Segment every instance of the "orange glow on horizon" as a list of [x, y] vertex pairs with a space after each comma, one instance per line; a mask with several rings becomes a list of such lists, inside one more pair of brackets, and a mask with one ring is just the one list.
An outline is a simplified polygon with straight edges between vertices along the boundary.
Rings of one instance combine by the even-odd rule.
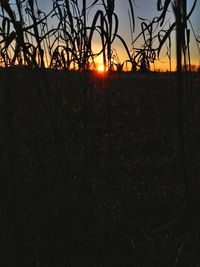
[[105, 66], [103, 64], [99, 64], [97, 67], [97, 71], [101, 73], [105, 72], [106, 70], [105, 71]]

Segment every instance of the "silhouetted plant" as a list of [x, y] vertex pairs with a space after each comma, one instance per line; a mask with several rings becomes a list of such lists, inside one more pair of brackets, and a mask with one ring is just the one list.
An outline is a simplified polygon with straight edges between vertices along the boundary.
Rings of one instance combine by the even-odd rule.
[[20, 65], [37, 66], [44, 67], [45, 65], [44, 58], [45, 42], [47, 43], [50, 36], [54, 31], [53, 29], [48, 32], [47, 19], [53, 11], [46, 15], [38, 9], [37, 0], [16, 0], [15, 4], [17, 8], [13, 9], [8, 1], [1, 1], [2, 15], [2, 26], [0, 29], [0, 33], [2, 38], [1, 43], [1, 55], [4, 60], [4, 64], [7, 65], [6, 61], [8, 57], [11, 65], [17, 64], [16, 62]]
[[[13, 6], [7, 1], [2, 0], [1, 3], [2, 12], [1, 17], [2, 24], [0, 28], [0, 55], [2, 64], [6, 66], [16, 65], [14, 64], [24, 65], [65, 69], [77, 68], [82, 69], [84, 68], [89, 69], [94, 63], [95, 57], [102, 55], [104, 64], [108, 69], [112, 67], [112, 47], [116, 38], [120, 40], [126, 51], [128, 59], [123, 64], [131, 64], [133, 72], [140, 67], [141, 59], [145, 53], [146, 62], [153, 63], [156, 59], [156, 50], [159, 58], [161, 50], [167, 39], [170, 43], [170, 35], [177, 25], [175, 20], [168, 29], [158, 29], [164, 27], [164, 23], [168, 9], [171, 4], [175, 14], [178, 14], [176, 2], [170, 1], [157, 1], [157, 9], [161, 13], [159, 17], [156, 17], [151, 21], [141, 18], [141, 32], [134, 40], [135, 21], [133, 4], [133, 0], [128, 0], [129, 6], [128, 14], [130, 24], [132, 45], [130, 50], [126, 42], [118, 32], [119, 19], [115, 11], [115, 0], [95, 0], [89, 3], [85, 0], [79, 1], [52, 0], [52, 9], [47, 15], [39, 9], [37, 0], [16, 0]], [[190, 51], [189, 47], [190, 39], [190, 31], [187, 25], [190, 17], [195, 7], [197, 0], [195, 0], [189, 12], [187, 12], [187, 1], [182, 1], [181, 8], [182, 15], [181, 30], [182, 42], [181, 47], [184, 57], [184, 65], [190, 65]], [[92, 48], [93, 38], [95, 34], [99, 35], [101, 42], [101, 49], [95, 54]], [[136, 48], [136, 42], [141, 38], [143, 38], [141, 47]], [[52, 29], [49, 29], [49, 22], [50, 18], [55, 21]], [[88, 14], [94, 14], [89, 25], [87, 18]], [[169, 52], [170, 44], [166, 53], [171, 63], [171, 57]], [[198, 38], [191, 27], [197, 44]], [[156, 36], [159, 44], [156, 48]]]
[[[103, 20], [103, 12], [99, 10], [94, 14], [91, 25], [87, 25], [87, 13], [96, 5], [98, 1], [93, 1], [91, 5], [89, 6], [86, 5], [86, 1], [82, 0], [82, 5], [81, 7], [77, 1], [57, 1], [55, 0], [53, 4], [54, 8], [54, 16], [56, 16], [58, 21], [57, 31], [55, 35], [54, 41], [51, 46], [52, 55], [52, 60], [51, 65], [53, 64], [54, 58], [59, 57], [59, 61], [61, 66], [69, 69], [73, 64], [75, 68], [77, 68], [81, 70], [90, 68], [90, 64], [92, 64], [95, 57], [101, 54], [102, 50], [95, 54], [92, 50], [92, 43], [94, 32], [100, 33], [100, 29], [103, 36], [104, 34], [102, 28], [97, 24], [98, 18], [102, 24]], [[55, 43], [59, 42], [60, 44]], [[103, 46], [105, 47], [105, 43]]]
[[[118, 39], [120, 39], [127, 53], [128, 59], [123, 63], [126, 64], [131, 63], [132, 67], [131, 70], [134, 71], [138, 68], [144, 72], [150, 70], [150, 63], [154, 63], [157, 58], [156, 53], [157, 49], [158, 49], [155, 44], [154, 46], [154, 40], [155, 42], [157, 37], [155, 33], [158, 27], [157, 17], [150, 21], [143, 18], [138, 19], [142, 20], [141, 25], [141, 32], [133, 39], [134, 24], [131, 29], [131, 39], [132, 41], [131, 46], [131, 50], [130, 51], [126, 43], [121, 36], [117, 35]], [[135, 23], [134, 20], [134, 16], [133, 12], [131, 12], [132, 16], [132, 20], [131, 18], [129, 18], [130, 22], [130, 24]], [[136, 47], [136, 43], [142, 38], [141, 43], [141, 47]], [[130, 5], [130, 9], [133, 10], [133, 7], [131, 1], [129, 1]]]
[[178, 23], [180, 24], [179, 26], [180, 28], [178, 32], [179, 36], [180, 35], [178, 39], [178, 43], [180, 42], [178, 51], [179, 55], [177, 55], [177, 60], [179, 63], [177, 62], [177, 69], [181, 70], [182, 68], [180, 65], [180, 57], [182, 60], [182, 55], [181, 57], [182, 52], [184, 52], [184, 56], [186, 56], [185, 53], [187, 43], [188, 43], [186, 39], [187, 37], [187, 22], [191, 16], [195, 8], [197, 1], [198, 0], [194, 0], [194, 1], [191, 8], [189, 12], [187, 12], [186, 3], [188, 2], [185, 0], [180, 2], [176, 1], [166, 0], [162, 6], [162, 0], [158, 0], [160, 1], [157, 1], [157, 8], [161, 13], [161, 15], [157, 18], [157, 22], [159, 22], [161, 27], [162, 26], [163, 26], [168, 9], [171, 3], [175, 17], [175, 21], [171, 24], [169, 28], [163, 36], [161, 38], [161, 31], [158, 35], [159, 42], [158, 53], [158, 57], [160, 54], [160, 52], [167, 39], [168, 39], [173, 30], [178, 27]]

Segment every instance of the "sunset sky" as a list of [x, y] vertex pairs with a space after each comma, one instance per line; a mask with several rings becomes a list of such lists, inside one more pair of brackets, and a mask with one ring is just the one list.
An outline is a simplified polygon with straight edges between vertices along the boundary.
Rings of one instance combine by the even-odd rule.
[[[136, 37], [140, 31], [140, 26], [141, 20], [137, 17], [140, 17], [151, 20], [154, 16], [159, 16], [159, 13], [156, 8], [157, 4], [157, 0], [135, 0], [134, 11], [135, 12], [136, 28], [133, 36]], [[131, 38], [128, 14], [129, 5], [127, 0], [116, 0], [116, 12], [119, 17], [120, 24], [119, 25], [119, 33], [126, 41], [131, 50]], [[191, 21], [197, 35], [200, 35], [200, 0], [198, 0], [196, 8], [191, 18]], [[192, 64], [199, 65], [200, 62], [199, 55], [196, 43], [195, 44], [193, 35], [191, 35], [191, 42], [190, 44], [191, 48]], [[168, 60], [165, 56], [166, 51], [163, 48], [163, 53], [161, 54], [160, 61], [157, 61], [156, 68], [165, 70], [169, 68], [169, 64]], [[120, 61], [124, 61], [126, 58], [126, 53], [122, 46], [118, 41], [113, 46], [117, 51]], [[53, 1], [47, 0], [38, 0], [42, 10], [50, 10]], [[168, 24], [173, 22], [174, 18], [173, 14], [169, 12], [168, 19]], [[193, 0], [188, 0], [188, 10], [190, 10], [192, 3], [193, 5]], [[140, 47], [142, 40], [138, 40], [137, 47]], [[175, 68], [174, 56], [173, 55], [172, 67]], [[89, 5], [93, 0], [88, 0]], [[94, 45], [98, 46], [98, 40]], [[175, 46], [172, 51], [175, 52]], [[172, 43], [175, 44], [174, 38]]]
[[[136, 19], [136, 29], [134, 35], [135, 38], [142, 28], [140, 27], [141, 20], [137, 18], [140, 17], [151, 20], [154, 16], [159, 16], [159, 12], [157, 10], [157, 0], [135, 0], [135, 6], [134, 10]], [[116, 12], [118, 13], [121, 19], [120, 30], [121, 33], [128, 42], [131, 43], [130, 39], [129, 24], [127, 13], [128, 5], [128, 0], [117, 0]], [[200, 35], [200, 0], [197, 0], [197, 5], [195, 10], [191, 18], [191, 21], [197, 35]], [[192, 57], [192, 63], [198, 65], [200, 64], [200, 60], [197, 47], [192, 34], [191, 35], [191, 41], [190, 45]], [[169, 67], [168, 59], [164, 57], [166, 52], [164, 48], [162, 53], [160, 59], [156, 64], [157, 68], [168, 69]], [[174, 21], [174, 17], [173, 13], [169, 13], [168, 18], [166, 18], [166, 22], [168, 19], [171, 23]], [[193, 0], [188, 0], [188, 12], [193, 4]], [[173, 55], [173, 68], [175, 68], [175, 64], [174, 57]], [[175, 46], [175, 38], [173, 38], [173, 43]], [[140, 39], [138, 45], [139, 47], [141, 41]], [[173, 47], [173, 51], [175, 52], [175, 47]], [[127, 4], [125, 9], [125, 3]], [[167, 26], [170, 23], [168, 22]]]
[[[133, 38], [137, 37], [141, 29], [141, 20], [137, 17], [140, 17], [151, 20], [156, 16], [160, 14], [157, 10], [157, 0], [134, 0], [134, 9], [136, 24], [136, 28], [133, 34]], [[115, 12], [118, 16], [119, 20], [119, 29], [118, 33], [123, 37], [127, 44], [131, 50], [131, 37], [129, 21], [128, 15], [128, 11], [129, 7], [128, 0], [116, 0]], [[200, 36], [200, 0], [197, 0], [197, 5], [191, 19], [192, 24], [197, 35]], [[199, 55], [196, 43], [194, 41], [194, 37], [191, 32], [191, 40], [190, 45], [192, 61], [192, 64], [200, 65]], [[156, 61], [156, 69], [164, 70], [169, 69], [169, 60], [165, 57], [166, 51], [164, 48], [160, 57], [160, 61]], [[122, 45], [118, 41], [113, 44], [113, 48], [115, 48], [119, 57], [119, 59], [122, 63], [127, 58], [126, 53]], [[43, 11], [47, 12], [52, 9], [52, 0], [38, 0], [39, 6]], [[169, 12], [166, 21], [166, 29], [174, 20], [174, 16], [172, 12]], [[172, 48], [173, 54], [172, 68], [175, 69], [174, 52], [175, 54], [175, 38], [173, 38], [173, 46]], [[136, 47], [140, 48], [143, 40], [139, 39], [135, 46]], [[194, 0], [188, 0], [188, 10], [190, 10]], [[99, 45], [98, 40], [94, 40], [93, 45], [97, 50]], [[94, 1], [88, 0], [88, 6]], [[92, 11], [89, 17], [89, 20], [92, 15]], [[49, 19], [49, 23], [53, 23], [53, 19], [51, 22]], [[83, 0], [78, 0], [81, 2]], [[90, 20], [87, 22], [90, 23]], [[9, 1], [12, 2], [12, 0]], [[174, 36], [174, 34], [171, 35]]]

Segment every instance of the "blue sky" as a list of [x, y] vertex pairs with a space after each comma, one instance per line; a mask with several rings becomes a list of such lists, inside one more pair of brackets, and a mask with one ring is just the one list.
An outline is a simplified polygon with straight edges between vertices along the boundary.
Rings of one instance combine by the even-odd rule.
[[[134, 0], [135, 3], [134, 8], [135, 15], [137, 18], [137, 16], [146, 18], [150, 19], [159, 14], [157, 10], [156, 9], [157, 4], [157, 0]], [[119, 16], [121, 21], [122, 27], [124, 30], [127, 29], [128, 16], [127, 14], [129, 6], [128, 1], [129, 0], [116, 0], [116, 12]], [[192, 21], [193, 21], [196, 27], [196, 28], [200, 30], [200, 0], [197, 0], [197, 4], [196, 9], [192, 17]], [[38, 2], [42, 10], [50, 10], [52, 6], [52, 0], [38, 0]], [[194, 0], [188, 0], [188, 9], [190, 8]], [[88, 4], [92, 2], [92, 0], [88, 0]]]
[[[151, 19], [159, 14], [157, 10], [156, 9], [157, 4], [157, 0], [134, 0], [135, 3], [134, 8], [136, 19], [139, 22], [137, 19], [138, 16], [146, 18]], [[128, 17], [128, 11], [129, 7], [128, 0], [116, 0], [116, 13], [119, 15], [121, 27], [122, 32], [127, 31]], [[196, 30], [200, 30], [200, 0], [197, 0], [197, 5], [194, 13], [192, 16], [192, 21], [196, 29]], [[50, 10], [52, 6], [52, 0], [38, 0], [39, 6], [40, 6], [42, 10]], [[188, 9], [190, 8], [194, 0], [188, 0]], [[89, 5], [92, 1], [93, 0], [88, 0]]]

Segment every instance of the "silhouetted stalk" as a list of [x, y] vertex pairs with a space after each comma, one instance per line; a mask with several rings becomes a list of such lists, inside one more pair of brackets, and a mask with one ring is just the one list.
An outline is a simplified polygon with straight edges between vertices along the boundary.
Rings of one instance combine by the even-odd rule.
[[191, 72], [191, 62], [190, 47], [190, 31], [191, 30], [187, 29], [187, 46], [188, 58], [189, 72]]
[[[182, 0], [176, 0], [176, 6], [177, 8], [175, 12], [176, 18], [176, 50], [177, 62], [176, 60], [177, 66], [177, 74], [181, 74], [182, 70], [182, 30], [181, 13], [181, 6]], [[181, 78], [181, 75], [178, 75], [179, 80], [181, 81], [183, 79], [179, 79]]]
[[186, 73], [187, 69], [187, 47], [185, 39], [185, 36], [187, 28], [187, 18], [186, 20], [187, 13], [186, 15], [187, 5], [186, 0], [182, 0], [181, 9], [181, 15], [182, 19], [181, 17], [182, 27], [182, 48], [184, 64], [184, 70]]
[[107, 49], [108, 65], [108, 70], [112, 69], [111, 68], [111, 44], [112, 28], [113, 26], [111, 25], [113, 24], [112, 21], [112, 15], [114, 8], [114, 1], [112, 4], [112, 0], [110, 1], [108, 0], [107, 7], [108, 23], [109, 28], [108, 29], [108, 34], [107, 45]]
[[[169, 44], [167, 54], [169, 60], [169, 64], [170, 78], [171, 79], [172, 64], [172, 54], [171, 49], [172, 51], [171, 46], [171, 37], [169, 34], [168, 39], [168, 46]], [[169, 26], [170, 28], [170, 25]]]
[[200, 36], [198, 37], [195, 32], [194, 28], [189, 18], [189, 22], [191, 29], [191, 30], [195, 39], [196, 46], [198, 51], [199, 59], [199, 68], [200, 66]]
[[[24, 38], [24, 34], [22, 21], [17, 21], [14, 14], [13, 10], [12, 10], [8, 1], [4, 1], [0, 3], [2, 7], [6, 12], [9, 16], [15, 30], [17, 35], [17, 40], [16, 38], [17, 43], [17, 47], [18, 45], [19, 49], [22, 48], [24, 60], [29, 64], [27, 65], [32, 65], [32, 63], [28, 56], [32, 56], [31, 55], [27, 48], [25, 44]], [[36, 64], [36, 61], [33, 63]]]
[[37, 2], [37, 0], [29, 0], [28, 1], [30, 8], [30, 14], [33, 21], [33, 26], [34, 34], [37, 44], [39, 52], [39, 56], [41, 67], [43, 68], [45, 67], [44, 60], [44, 51], [41, 46], [40, 36], [39, 33], [38, 29], [37, 20], [35, 15], [34, 2], [35, 1]]
[[83, 55], [84, 53], [83, 59], [84, 71], [87, 67], [86, 65], [87, 63], [87, 59], [86, 55], [87, 56], [85, 53], [87, 52], [88, 41], [87, 38], [88, 40], [87, 35], [87, 30], [86, 15], [86, 0], [84, 0], [82, 1], [83, 9], [82, 7], [83, 23], [83, 37], [82, 35], [83, 40], [82, 42], [84, 43], [83, 50]]
[[110, 70], [112, 69], [112, 44], [117, 34], [118, 30], [118, 18], [114, 11], [115, 11], [115, 0], [106, 0], [102, 0], [106, 15], [105, 16], [104, 22], [106, 27], [105, 33], [107, 48], [106, 54], [107, 58], [107, 69]]
[[19, 16], [20, 21], [23, 22], [22, 8], [22, 4], [20, 0], [16, 0], [16, 4]]

